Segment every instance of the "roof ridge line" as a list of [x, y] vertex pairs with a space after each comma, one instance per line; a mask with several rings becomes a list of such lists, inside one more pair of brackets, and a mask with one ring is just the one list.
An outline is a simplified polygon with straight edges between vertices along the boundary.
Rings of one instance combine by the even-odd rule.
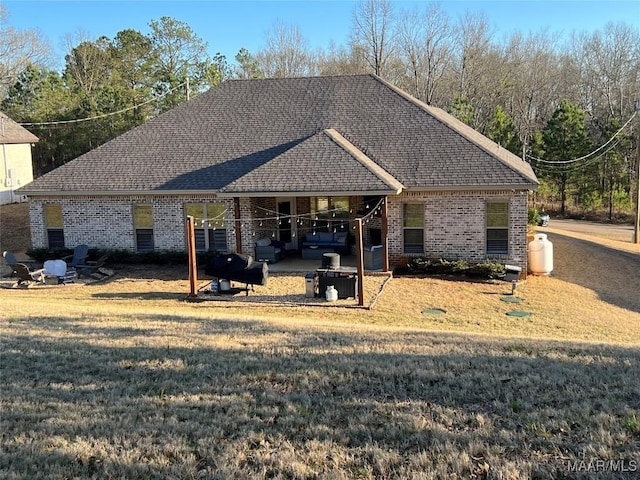
[[396, 190], [396, 194], [398, 194], [406, 187], [392, 175], [375, 162], [349, 141], [334, 128], [329, 128], [322, 131], [339, 146], [348, 153], [382, 181], [390, 187]]

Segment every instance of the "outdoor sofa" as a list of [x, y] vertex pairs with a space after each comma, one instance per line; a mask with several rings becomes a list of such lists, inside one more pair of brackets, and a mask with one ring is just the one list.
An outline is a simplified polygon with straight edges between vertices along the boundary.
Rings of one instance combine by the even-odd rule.
[[322, 254], [330, 252], [348, 253], [348, 232], [315, 232], [315, 234], [311, 233], [307, 234], [302, 244], [302, 257], [307, 259], [312, 258], [321, 258]]

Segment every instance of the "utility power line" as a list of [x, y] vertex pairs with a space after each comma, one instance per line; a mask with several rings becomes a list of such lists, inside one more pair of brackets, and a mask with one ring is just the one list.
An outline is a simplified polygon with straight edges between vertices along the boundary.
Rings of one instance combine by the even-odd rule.
[[[608, 146], [632, 121], [638, 112], [634, 112], [632, 115], [622, 127], [606, 142], [595, 150], [581, 157], [575, 159], [563, 161], [551, 161], [532, 156], [533, 155], [526, 154], [526, 157], [537, 162], [542, 163], [557, 165], [568, 164], [572, 164], [589, 158], [597, 154]], [[611, 147], [597, 157], [598, 158], [604, 154], [611, 150]]]
[[180, 88], [184, 87], [189, 82], [185, 82], [170, 89], [159, 97], [150, 99], [142, 103], [113, 112], [85, 118], [68, 120], [44, 122], [30, 122], [20, 123], [21, 126], [50, 126], [68, 124], [86, 122], [113, 116], [130, 111], [156, 101], [162, 98]]

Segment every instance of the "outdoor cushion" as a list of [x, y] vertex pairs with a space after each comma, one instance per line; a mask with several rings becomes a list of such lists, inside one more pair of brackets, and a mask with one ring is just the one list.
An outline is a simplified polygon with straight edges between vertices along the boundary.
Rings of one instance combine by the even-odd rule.
[[329, 243], [333, 242], [333, 233], [329, 232], [318, 232], [316, 241], [320, 243]]
[[264, 238], [257, 240], [256, 243], [257, 246], [269, 246], [271, 242], [272, 241], [268, 238]]

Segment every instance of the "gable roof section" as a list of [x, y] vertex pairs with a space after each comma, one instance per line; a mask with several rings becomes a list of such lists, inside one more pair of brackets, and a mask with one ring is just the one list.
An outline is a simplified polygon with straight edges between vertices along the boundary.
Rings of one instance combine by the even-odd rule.
[[323, 194], [344, 195], [358, 193], [374, 195], [399, 194], [403, 186], [388, 173], [368, 158], [333, 129], [327, 129], [303, 140], [221, 189], [222, 194], [243, 195], [270, 195]]
[[194, 193], [199, 192], [245, 195], [273, 192], [306, 194], [322, 187], [323, 192], [389, 192], [399, 189], [428, 190], [528, 189], [537, 187], [537, 180], [529, 165], [439, 109], [427, 106], [373, 75], [247, 80], [231, 80], [79, 157], [23, 187], [21, 193], [36, 194]]
[[25, 144], [38, 142], [39, 139], [33, 134], [23, 127], [11, 119], [4, 113], [0, 111], [0, 144]]

